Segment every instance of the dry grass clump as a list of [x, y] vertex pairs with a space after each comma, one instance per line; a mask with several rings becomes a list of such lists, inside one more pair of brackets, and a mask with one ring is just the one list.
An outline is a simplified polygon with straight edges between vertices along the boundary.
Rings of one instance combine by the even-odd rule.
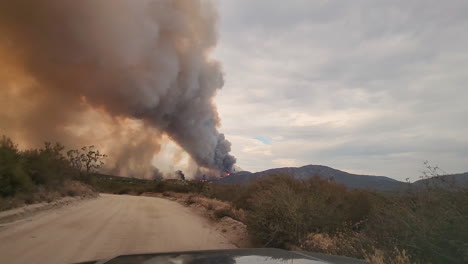
[[97, 196], [97, 192], [89, 185], [83, 183], [83, 182], [72, 180], [68, 181], [65, 181], [61, 190], [62, 197], [63, 196], [72, 196], [91, 197], [95, 197]]
[[220, 219], [224, 217], [229, 217], [239, 221], [244, 222], [246, 218], [244, 210], [234, 208], [230, 202], [222, 201], [215, 199], [208, 198], [201, 195], [193, 194], [186, 196], [184, 203], [188, 205], [194, 205], [200, 206], [211, 212], [215, 218]]
[[416, 263], [411, 261], [406, 251], [395, 248], [392, 250], [384, 250], [375, 248], [374, 243], [364, 236], [358, 233], [349, 233], [351, 234], [338, 233], [334, 235], [330, 235], [325, 233], [310, 233], [301, 245], [301, 248], [308, 250], [308, 251], [319, 252], [336, 255], [344, 255], [362, 258], [374, 264], [386, 264], [390, 263], [395, 264], [407, 264]]
[[[386, 264], [390, 263], [395, 264], [411, 264], [416, 262], [411, 262], [410, 257], [409, 257], [404, 249], [400, 251], [399, 249], [395, 248], [393, 252], [391, 252], [389, 257], [389, 253], [384, 251], [385, 250], [374, 249], [372, 253], [369, 253], [365, 254], [365, 260], [369, 261], [370, 263], [377, 264]], [[420, 263], [422, 262], [417, 262]]]
[[192, 206], [204, 208], [214, 219], [220, 219], [224, 217], [229, 217], [241, 222], [246, 222], [246, 214], [244, 210], [236, 208], [229, 202], [219, 200], [206, 197], [200, 194], [191, 193], [189, 194], [185, 193], [167, 192], [163, 192], [162, 196], [182, 203], [188, 206]]

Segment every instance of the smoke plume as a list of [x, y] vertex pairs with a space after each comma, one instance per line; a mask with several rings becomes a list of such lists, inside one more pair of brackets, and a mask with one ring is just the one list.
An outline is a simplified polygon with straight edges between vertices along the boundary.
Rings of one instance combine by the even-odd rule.
[[47, 139], [60, 140], [65, 143], [95, 143], [104, 146], [110, 156], [115, 156], [113, 165], [117, 168], [133, 171], [142, 171], [148, 168], [137, 163], [151, 163], [152, 156], [159, 151], [161, 135], [166, 134], [183, 148], [200, 167], [218, 170], [231, 170], [236, 158], [230, 155], [230, 144], [217, 129], [220, 121], [213, 100], [216, 93], [224, 84], [220, 64], [208, 56], [217, 43], [217, 15], [211, 3], [203, 0], [42, 0], [38, 1], [15, 0], [0, 2], [0, 102], [0, 131], [33, 144]]

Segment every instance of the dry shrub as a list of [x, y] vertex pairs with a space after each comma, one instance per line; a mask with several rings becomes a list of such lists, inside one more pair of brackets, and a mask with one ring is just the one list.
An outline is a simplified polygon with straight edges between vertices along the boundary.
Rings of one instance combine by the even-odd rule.
[[245, 221], [245, 212], [241, 209], [236, 209], [234, 208], [230, 205], [226, 205], [226, 206], [215, 209], [214, 212], [215, 217], [219, 219], [225, 217], [229, 217], [238, 221], [243, 222]]
[[214, 216], [219, 219], [223, 218], [224, 217], [231, 217], [231, 208], [227, 207], [223, 207], [225, 208], [221, 208], [214, 210]]
[[253, 191], [248, 199], [249, 205], [249, 212], [247, 216], [247, 224], [249, 232], [260, 246], [283, 247], [288, 244], [297, 244], [304, 240], [311, 233], [326, 233], [333, 234], [348, 226], [355, 226], [368, 215], [370, 208], [367, 195], [358, 191], [348, 191], [346, 187], [316, 178], [306, 181], [299, 181], [289, 176], [283, 175], [278, 175], [257, 181], [249, 188]]
[[390, 263], [395, 264], [409, 264], [415, 262], [411, 262], [406, 250], [399, 250], [397, 247], [392, 250], [377, 249], [374, 245], [374, 242], [364, 235], [356, 232], [344, 233], [338, 233], [331, 235], [324, 233], [310, 233], [301, 245], [302, 248], [310, 251], [336, 255], [343, 255], [367, 260], [371, 263], [376, 264], [386, 264]]
[[187, 200], [190, 195], [189, 195], [185, 193], [170, 192], [171, 198], [177, 201], [182, 203], [186, 203]]
[[372, 237], [376, 242], [376, 247], [383, 249], [392, 250], [395, 246], [401, 249], [405, 249], [413, 262], [420, 261], [424, 263], [467, 263], [463, 256], [464, 248], [468, 242], [468, 192], [464, 190], [424, 189], [410, 192], [396, 196], [385, 196], [374, 202], [374, 212], [369, 219], [364, 232], [368, 237]]
[[0, 197], [0, 211], [8, 210], [19, 206], [23, 203], [17, 199], [13, 198], [4, 198]]
[[250, 190], [244, 185], [233, 185], [219, 184], [213, 183], [206, 186], [203, 191], [203, 195], [209, 198], [224, 201], [231, 203], [234, 207], [239, 208], [246, 208], [247, 204], [245, 199], [247, 196], [247, 194]]
[[36, 192], [34, 195], [35, 197], [33, 202], [39, 202], [44, 201], [48, 203], [60, 199], [62, 196], [60, 192], [52, 190], [46, 190], [41, 188], [40, 191]]
[[[237, 209], [233, 207], [231, 203], [225, 201], [221, 201], [216, 199], [212, 199], [196, 194], [191, 194], [187, 196], [185, 195], [185, 199], [182, 199], [183, 203], [187, 205], [195, 205], [200, 206], [204, 208], [208, 211], [211, 211], [216, 219], [219, 219], [225, 217], [229, 217], [239, 221], [244, 222], [246, 218], [245, 211], [241, 209]], [[171, 194], [174, 196], [181, 195], [185, 194]]]
[[232, 207], [230, 208], [231, 212], [231, 218], [232, 218], [241, 222], [244, 223], [246, 222], [246, 212], [242, 209], [237, 209]]
[[211, 210], [215, 211], [223, 209], [230, 206], [229, 203], [217, 200], [204, 197], [200, 196], [197, 196], [195, 199], [196, 203], [201, 206], [207, 209], [207, 210]]
[[373, 250], [372, 253], [368, 254], [365, 255], [365, 260], [371, 263], [376, 264], [386, 264], [390, 263], [395, 264], [408, 264], [415, 263], [410, 261], [410, 259], [405, 250], [401, 250], [401, 251], [395, 248], [395, 250], [389, 254], [389, 252], [387, 251], [376, 249]]
[[190, 205], [196, 203], [196, 196], [194, 195], [189, 195], [185, 201], [186, 206], [187, 205]]
[[214, 213], [215, 217], [219, 219], [224, 217], [228, 217], [241, 222], [244, 223], [245, 223], [246, 219], [245, 211], [244, 211], [241, 209], [236, 209], [231, 206], [227, 207], [225, 207], [214, 210]]
[[365, 237], [358, 233], [354, 232], [343, 233], [341, 232], [337, 232], [331, 235], [326, 233], [312, 233], [307, 236], [305, 240], [301, 243], [301, 247], [309, 251], [319, 252], [328, 254], [341, 255], [358, 258], [364, 258], [367, 250], [372, 249], [372, 242]]
[[20, 193], [16, 195], [16, 198], [22, 201], [26, 204], [30, 204], [42, 202], [52, 202], [52, 201], [60, 199], [63, 195], [61, 193], [54, 189], [48, 189], [43, 186], [38, 186], [40, 187], [36, 187], [34, 191], [26, 193]]
[[62, 195], [65, 196], [74, 196], [89, 197], [93, 197], [97, 195], [97, 194], [94, 189], [90, 186], [81, 182], [77, 181], [68, 181], [64, 182], [63, 187], [61, 190]]
[[189, 196], [185, 193], [180, 193], [169, 191], [167, 191], [162, 193], [162, 196], [170, 200], [175, 201], [182, 203], [188, 204], [187, 203], [187, 201]]
[[322, 233], [313, 233], [308, 235], [302, 246], [312, 251], [317, 252], [328, 252], [337, 251], [337, 246], [336, 237], [331, 237], [330, 235]]
[[68, 196], [95, 197], [97, 196], [97, 193], [88, 185], [78, 181], [71, 180], [69, 181], [65, 181], [61, 184], [53, 187], [47, 186], [39, 186], [35, 187], [33, 191], [26, 193], [20, 193], [12, 200], [16, 200], [15, 205], [17, 206], [22, 204], [17, 201], [21, 201], [25, 204], [30, 204], [44, 202], [50, 203], [63, 197]]

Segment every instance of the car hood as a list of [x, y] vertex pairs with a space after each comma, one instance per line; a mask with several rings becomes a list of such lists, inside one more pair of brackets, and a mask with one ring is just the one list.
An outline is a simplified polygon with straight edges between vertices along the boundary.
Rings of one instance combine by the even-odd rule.
[[328, 255], [316, 253], [304, 252], [295, 252], [278, 249], [243, 249], [221, 250], [190, 251], [184, 252], [157, 253], [147, 254], [124, 255], [109, 259], [94, 261], [82, 262], [78, 264], [99, 264], [103, 263], [110, 264], [201, 264], [290, 264], [363, 264], [367, 262], [346, 257]]

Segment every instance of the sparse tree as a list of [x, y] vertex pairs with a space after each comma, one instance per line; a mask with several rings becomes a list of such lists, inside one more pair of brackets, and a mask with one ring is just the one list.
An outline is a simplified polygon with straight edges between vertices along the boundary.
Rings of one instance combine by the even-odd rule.
[[66, 153], [71, 166], [79, 172], [79, 177], [86, 178], [90, 175], [97, 172], [97, 170], [101, 168], [104, 164], [103, 160], [108, 156], [99, 152], [101, 151], [95, 149], [94, 145], [89, 146], [85, 146], [80, 149], [70, 150]]

